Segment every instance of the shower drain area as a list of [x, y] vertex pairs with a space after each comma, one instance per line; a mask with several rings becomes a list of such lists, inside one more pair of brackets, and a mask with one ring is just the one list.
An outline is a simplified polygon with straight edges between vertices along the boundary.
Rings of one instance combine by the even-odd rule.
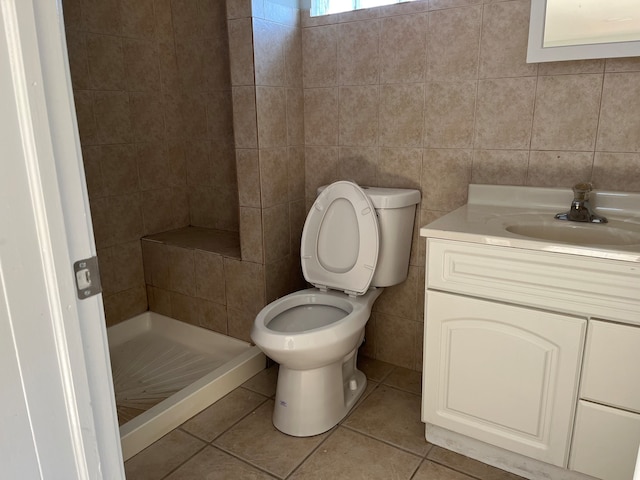
[[226, 360], [214, 355], [193, 351], [188, 347], [151, 331], [145, 334], [139, 335], [112, 350], [112, 370], [118, 418], [121, 425], [132, 419], [196, 381], [225, 363]]
[[107, 329], [111, 359], [112, 372], [123, 454], [125, 461], [191, 417], [195, 415], [265, 368], [266, 360], [258, 348], [240, 340], [198, 327], [152, 312], [146, 312]]

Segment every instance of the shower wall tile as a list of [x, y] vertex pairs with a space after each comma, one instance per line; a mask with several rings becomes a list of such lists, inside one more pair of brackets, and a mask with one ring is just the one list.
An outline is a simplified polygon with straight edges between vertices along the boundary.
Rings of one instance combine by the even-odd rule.
[[[193, 222], [237, 232], [239, 228], [228, 30], [224, 3], [207, 0], [65, 0], [64, 8], [77, 116], [85, 161], [96, 242], [101, 253], [106, 276], [118, 279], [107, 283], [105, 302], [109, 322], [121, 320], [124, 314], [140, 306], [139, 297], [128, 278], [110, 274], [121, 255], [116, 253], [144, 235], [186, 226]], [[194, 295], [194, 280], [177, 285], [150, 285], [163, 293], [169, 287]], [[204, 301], [186, 311], [199, 311], [219, 330], [210, 314], [214, 309]], [[142, 263], [142, 250], [126, 256], [129, 268]], [[208, 146], [202, 158], [194, 155], [194, 146]], [[165, 294], [162, 304], [170, 304]], [[255, 106], [253, 111], [255, 139]]]
[[303, 82], [305, 89], [316, 87], [328, 87], [337, 85], [338, 71], [337, 61], [338, 55], [338, 38], [337, 36], [338, 28], [337, 24], [304, 29], [302, 35]]
[[256, 106], [258, 138], [258, 144], [260, 148], [282, 147], [287, 145], [286, 101], [286, 89], [277, 87], [264, 87], [258, 86], [256, 89]]
[[141, 313], [147, 310], [148, 306], [145, 287], [140, 287], [127, 290], [111, 295], [103, 297], [107, 327], [111, 326]]
[[293, 145], [300, 146], [304, 145], [304, 134], [305, 130], [304, 125], [304, 95], [301, 88], [288, 88], [286, 91], [286, 111], [287, 133], [287, 145]]
[[239, 203], [241, 207], [261, 207], [260, 174], [260, 167], [257, 149], [236, 149], [236, 164], [238, 179], [238, 193]]
[[233, 108], [233, 119], [235, 143], [236, 148], [258, 148], [258, 143], [257, 121], [256, 104], [256, 97], [255, 88], [248, 86], [233, 86], [232, 90]]
[[264, 259], [266, 266], [281, 260], [290, 254], [289, 208], [287, 203], [271, 207], [262, 209], [263, 234], [264, 248]]
[[305, 88], [304, 93], [304, 131], [305, 145], [334, 145], [338, 143], [339, 126], [337, 121], [338, 117], [338, 89], [334, 88]]
[[229, 31], [230, 72], [232, 85], [237, 86], [252, 85], [254, 81], [254, 69], [253, 58], [254, 56], [252, 36], [252, 23], [250, 18], [229, 20], [228, 26]]
[[261, 205], [263, 209], [284, 203], [288, 201], [288, 150], [284, 148], [261, 148], [259, 155]]
[[265, 86], [280, 86], [285, 84], [285, 65], [284, 44], [283, 40], [285, 33], [284, 26], [270, 21], [254, 18], [253, 23], [253, 46], [255, 58], [255, 81], [256, 85]]
[[241, 257], [243, 261], [260, 264], [264, 263], [263, 233], [261, 209], [257, 208], [240, 207], [240, 229]]
[[265, 280], [266, 302], [270, 303], [282, 297], [291, 292], [291, 282], [289, 276], [290, 270], [291, 256], [287, 256], [273, 263], [265, 265]]
[[254, 315], [265, 305], [264, 272], [264, 265], [227, 258], [225, 258], [224, 262], [226, 285], [225, 283], [227, 304], [230, 308], [252, 312]]

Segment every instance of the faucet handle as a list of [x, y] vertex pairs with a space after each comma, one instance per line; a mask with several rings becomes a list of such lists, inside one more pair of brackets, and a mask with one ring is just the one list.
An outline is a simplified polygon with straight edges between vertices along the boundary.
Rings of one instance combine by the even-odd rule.
[[593, 188], [592, 184], [588, 182], [583, 182], [574, 185], [573, 190], [576, 201], [577, 200], [587, 201], [589, 194]]

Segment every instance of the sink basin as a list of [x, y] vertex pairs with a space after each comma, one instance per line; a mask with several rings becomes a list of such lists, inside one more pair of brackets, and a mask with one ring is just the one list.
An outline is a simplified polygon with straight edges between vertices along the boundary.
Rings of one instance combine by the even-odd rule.
[[640, 244], [640, 224], [611, 220], [605, 224], [596, 224], [565, 221], [535, 215], [536, 218], [512, 219], [503, 225], [506, 231], [529, 238], [581, 245], [633, 245]]

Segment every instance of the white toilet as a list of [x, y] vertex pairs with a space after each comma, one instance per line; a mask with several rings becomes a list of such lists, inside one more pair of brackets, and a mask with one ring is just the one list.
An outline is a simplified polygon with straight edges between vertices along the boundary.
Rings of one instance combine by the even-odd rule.
[[255, 320], [251, 335], [252, 340], [269, 357], [280, 364], [273, 418], [274, 427], [287, 434], [295, 436], [312, 436], [329, 430], [344, 418], [366, 388], [366, 376], [356, 368], [357, 350], [364, 338], [364, 330], [374, 302], [382, 292], [382, 287], [398, 284], [406, 279], [408, 268], [416, 204], [420, 202], [420, 191], [389, 188], [360, 187], [352, 182], [338, 181], [321, 190], [306, 219], [301, 240], [301, 258], [303, 273], [307, 281], [317, 287], [292, 293], [269, 304], [260, 311]]

